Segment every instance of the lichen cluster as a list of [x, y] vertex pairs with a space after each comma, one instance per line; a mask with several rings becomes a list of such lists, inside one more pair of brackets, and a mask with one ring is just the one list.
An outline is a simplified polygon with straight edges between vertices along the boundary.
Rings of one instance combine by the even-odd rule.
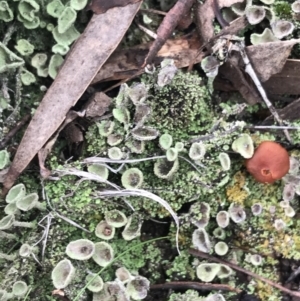
[[[182, 280], [225, 283], [254, 294], [267, 301], [280, 300], [280, 292], [255, 279], [241, 284], [234, 270], [227, 266], [192, 257], [186, 250], [191, 246], [234, 263], [276, 282], [280, 281], [277, 258], [300, 259], [300, 225], [295, 216], [299, 208], [296, 200], [299, 190], [299, 154], [293, 152], [294, 164], [283, 184], [279, 181], [271, 185], [258, 183], [246, 172], [244, 159], [252, 157], [254, 150], [262, 141], [280, 139], [269, 133], [252, 133], [245, 129], [246, 122], [232, 119], [245, 109], [249, 115], [256, 109], [230, 103], [222, 104], [222, 112], [217, 109], [204, 79], [197, 74], [179, 71], [169, 59], [156, 71], [143, 75], [138, 82], [122, 85], [118, 96], [114, 98], [107, 118], [90, 126], [85, 136], [87, 144], [84, 158], [67, 164], [59, 159], [59, 149], [54, 150], [49, 161], [54, 178], [40, 183], [31, 174], [25, 174], [7, 197], [4, 210], [0, 215], [1, 236], [0, 249], [0, 292], [7, 297], [18, 296], [28, 293], [31, 300], [56, 300], [50, 295], [54, 288], [63, 289], [70, 300], [74, 299], [88, 281], [92, 283], [77, 300], [107, 298], [110, 290], [125, 291], [125, 284], [132, 300], [141, 299], [147, 295], [149, 283]], [[82, 10], [87, 1], [73, 0], [69, 1], [49, 0], [42, 5], [36, 0], [0, 1], [0, 29], [8, 35], [0, 45], [0, 72], [1, 76], [0, 111], [6, 113], [20, 105], [34, 108], [47, 88], [40, 80], [49, 76], [53, 79], [71, 45], [79, 35], [81, 24], [86, 15]], [[224, 300], [236, 294], [212, 292], [202, 296], [193, 289], [182, 293], [170, 294], [169, 301], [185, 300], [202, 301]], [[100, 279], [95, 276], [103, 262], [94, 253], [96, 249], [111, 259], [128, 250], [110, 266], [106, 263]], [[170, 217], [173, 210], [179, 218], [180, 224], [178, 239], [181, 256], [176, 251], [176, 228]], [[1, 151], [0, 156], [0, 170], [10, 164], [8, 151]], [[22, 98], [19, 92], [23, 89], [24, 95], [35, 84], [40, 88], [30, 95], [31, 100]], [[120, 269], [125, 269], [130, 276], [122, 285], [114, 279], [120, 279]], [[169, 234], [169, 239], [141, 245], [145, 240]], [[8, 91], [8, 80], [13, 80], [12, 88], [16, 93], [13, 101]], [[273, 6], [276, 11], [285, 5], [277, 0]], [[105, 161], [88, 161], [86, 157], [97, 156]], [[300, 141], [299, 134], [295, 131], [292, 135], [296, 143]], [[282, 18], [289, 13], [283, 10], [276, 15]], [[84, 258], [74, 254], [74, 250], [83, 252]], [[174, 1], [160, 1], [163, 6]], [[103, 288], [92, 286], [98, 281]], [[133, 290], [136, 284], [143, 286]], [[112, 190], [121, 194], [115, 196]], [[12, 24], [14, 19], [18, 26]]]

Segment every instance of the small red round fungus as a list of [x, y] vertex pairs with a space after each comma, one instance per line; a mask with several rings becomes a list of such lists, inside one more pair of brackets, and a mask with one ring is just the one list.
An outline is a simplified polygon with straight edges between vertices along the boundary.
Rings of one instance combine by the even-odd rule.
[[258, 182], [265, 183], [272, 183], [282, 178], [289, 171], [290, 165], [289, 155], [287, 151], [279, 144], [275, 142], [269, 141], [264, 141], [257, 147], [252, 158], [246, 160], [246, 167], [248, 171]]

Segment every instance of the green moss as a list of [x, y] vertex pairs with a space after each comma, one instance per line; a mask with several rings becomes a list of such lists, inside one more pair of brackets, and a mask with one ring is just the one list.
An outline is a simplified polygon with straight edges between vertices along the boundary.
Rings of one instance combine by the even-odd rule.
[[272, 6], [273, 10], [275, 13], [275, 15], [281, 19], [291, 19], [292, 17], [292, 12], [293, 14], [291, 7], [291, 3], [290, 3], [286, 1], [275, 1], [275, 2]]
[[195, 269], [191, 264], [191, 257], [188, 252], [185, 250], [181, 253], [180, 257], [179, 255], [175, 257], [175, 259], [168, 263], [166, 273], [169, 279], [173, 281], [191, 280], [195, 279]]
[[160, 90], [154, 88], [149, 90], [149, 94], [153, 94], [154, 98], [151, 102], [152, 113], [149, 123], [162, 132], [166, 131], [172, 136], [174, 140], [181, 141], [188, 140], [191, 136], [201, 134], [212, 125], [206, 121], [214, 119], [213, 112], [209, 105], [209, 95], [206, 88], [203, 85], [202, 80], [198, 75], [189, 73], [187, 74], [180, 72], [173, 78], [171, 83]]
[[172, 293], [169, 297], [168, 301], [200, 301], [205, 300], [205, 297], [203, 295], [203, 300], [199, 295], [199, 293], [195, 290], [187, 290], [186, 292], [182, 293]]

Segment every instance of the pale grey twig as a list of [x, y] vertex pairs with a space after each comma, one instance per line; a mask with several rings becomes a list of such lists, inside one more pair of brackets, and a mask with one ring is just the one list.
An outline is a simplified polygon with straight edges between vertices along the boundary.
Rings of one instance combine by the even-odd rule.
[[242, 121], [237, 121], [232, 127], [227, 130], [223, 131], [225, 132], [220, 132], [206, 135], [194, 138], [189, 141], [190, 143], [204, 141], [210, 141], [212, 140], [221, 138], [233, 133], [237, 131], [241, 130], [245, 127], [246, 123]]
[[159, 159], [163, 158], [167, 158], [166, 157], [165, 155], [161, 156], [157, 156], [144, 158], [138, 159], [123, 159], [119, 160], [111, 159], [104, 157], [91, 157], [84, 159], [82, 163], [120, 163], [118, 164], [127, 163], [136, 163], [146, 161]]
[[136, 24], [139, 28], [141, 30], [147, 34], [149, 36], [155, 40], [156, 38], [157, 40], [157, 34], [150, 30], [140, 24], [136, 22]]
[[[245, 49], [245, 45], [243, 41], [239, 41], [236, 45], [238, 45], [238, 49], [244, 62], [245, 66], [245, 71], [249, 74], [256, 86], [259, 92], [267, 107], [268, 108], [275, 119], [281, 126], [283, 126], [283, 122], [272, 103], [271, 102], [268, 98], [264, 89], [254, 70], [246, 53]], [[292, 144], [292, 140], [287, 129], [284, 129], [283, 131], [287, 139]]]
[[[51, 224], [51, 219], [52, 221], [53, 216], [50, 211], [50, 213], [42, 218], [38, 223], [38, 225], [45, 229], [44, 230], [44, 231], [41, 238], [32, 246], [35, 246], [39, 244], [42, 240], [42, 260], [43, 262], [48, 237]], [[47, 220], [47, 224], [46, 226], [42, 225], [42, 223], [46, 218]]]
[[254, 129], [258, 129], [258, 130], [262, 129], [266, 129], [283, 130], [285, 129], [290, 130], [300, 130], [300, 126], [296, 127], [298, 126], [247, 126], [245, 128]]

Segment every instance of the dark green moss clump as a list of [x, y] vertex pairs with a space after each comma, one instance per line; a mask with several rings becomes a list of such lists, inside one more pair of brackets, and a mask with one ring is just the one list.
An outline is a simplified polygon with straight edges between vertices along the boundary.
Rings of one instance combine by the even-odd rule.
[[209, 104], [209, 95], [206, 88], [203, 85], [201, 77], [195, 74], [179, 72], [173, 79], [171, 83], [160, 90], [150, 90], [148, 93], [154, 95], [154, 100], [151, 99], [152, 114], [150, 122], [156, 129], [163, 131], [167, 129], [175, 141], [181, 140], [180, 141], [189, 139], [192, 135], [197, 135], [210, 128], [211, 124], [207, 121], [213, 119], [213, 114]]

